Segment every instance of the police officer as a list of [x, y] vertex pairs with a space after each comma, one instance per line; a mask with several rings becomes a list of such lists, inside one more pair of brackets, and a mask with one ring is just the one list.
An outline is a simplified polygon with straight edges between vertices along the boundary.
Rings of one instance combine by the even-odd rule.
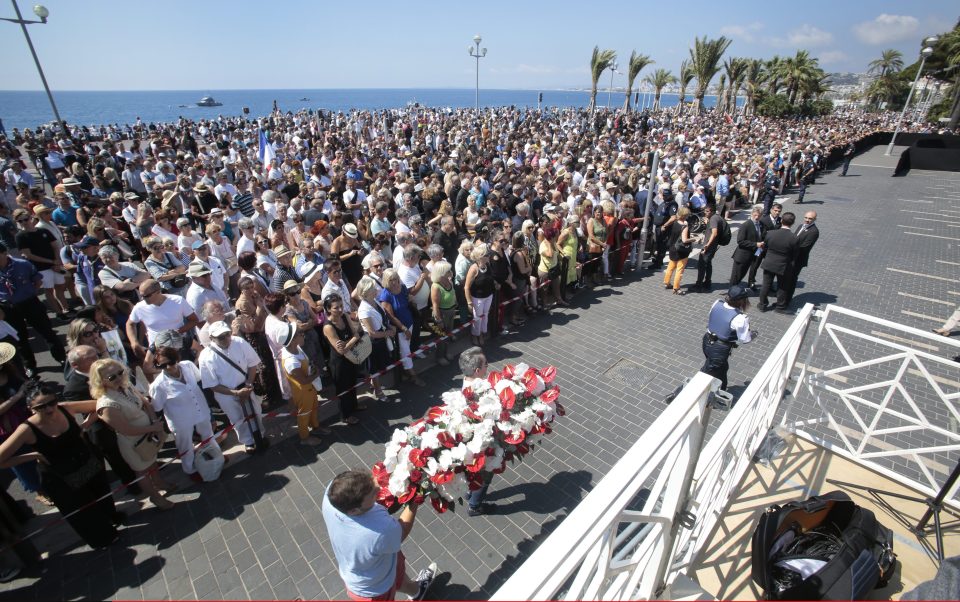
[[711, 308], [708, 320], [707, 332], [703, 336], [702, 345], [705, 361], [701, 371], [721, 380], [721, 389], [727, 390], [727, 374], [729, 367], [729, 357], [733, 349], [740, 344], [749, 343], [757, 332], [749, 330], [749, 320], [745, 312], [749, 305], [747, 289], [739, 285], [731, 286], [723, 300], [717, 300]]

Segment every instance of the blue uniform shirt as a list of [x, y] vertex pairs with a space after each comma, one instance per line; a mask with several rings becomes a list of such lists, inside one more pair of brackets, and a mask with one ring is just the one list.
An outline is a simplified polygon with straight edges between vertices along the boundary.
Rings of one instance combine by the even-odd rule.
[[17, 304], [35, 298], [37, 294], [37, 283], [40, 279], [39, 273], [30, 261], [8, 256], [8, 263], [6, 268], [0, 268], [0, 303]]

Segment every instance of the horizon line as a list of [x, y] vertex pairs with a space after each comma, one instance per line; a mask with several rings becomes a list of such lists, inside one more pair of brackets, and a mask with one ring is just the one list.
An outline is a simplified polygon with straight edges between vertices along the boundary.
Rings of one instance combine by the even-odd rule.
[[[51, 93], [64, 92], [225, 92], [248, 91], [314, 91], [359, 90], [463, 90], [474, 91], [475, 87], [353, 87], [331, 88], [215, 88], [193, 89], [180, 88], [162, 89], [52, 89]], [[552, 86], [541, 88], [499, 88], [493, 87], [483, 88], [479, 90], [538, 91], [552, 91], [589, 90], [589, 87], [567, 86]], [[42, 89], [0, 89], [0, 92], [46, 92]], [[598, 91], [607, 89], [598, 87]]]

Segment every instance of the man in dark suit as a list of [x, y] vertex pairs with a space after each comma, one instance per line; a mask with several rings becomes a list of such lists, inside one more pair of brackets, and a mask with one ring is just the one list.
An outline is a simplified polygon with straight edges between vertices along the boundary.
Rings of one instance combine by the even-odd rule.
[[763, 216], [760, 221], [761, 225], [765, 228], [765, 232], [779, 229], [781, 225], [781, 221], [782, 205], [779, 203], [774, 203], [771, 208], [769, 213]]
[[763, 237], [766, 231], [761, 220], [761, 209], [753, 209], [750, 220], [740, 226], [737, 237], [737, 245], [733, 254], [733, 266], [730, 279], [730, 286], [738, 285], [749, 272], [751, 277], [748, 281], [749, 286], [754, 287], [756, 271], [760, 263], [760, 255], [756, 252], [763, 249]]
[[763, 271], [763, 280], [757, 308], [765, 312], [768, 308], [767, 301], [775, 276], [778, 284], [776, 310], [781, 313], [789, 313], [788, 306], [792, 290], [793, 266], [797, 253], [797, 238], [791, 229], [795, 221], [795, 214], [788, 212], [783, 214], [780, 228], [766, 232], [764, 239], [765, 255], [760, 267]]
[[[97, 350], [93, 346], [77, 345], [67, 353], [67, 365], [64, 374], [63, 400], [68, 401], [80, 401], [92, 399], [89, 388], [89, 371], [93, 363], [99, 359]], [[98, 452], [110, 465], [118, 479], [125, 484], [136, 478], [136, 474], [123, 459], [119, 452], [115, 431], [96, 419], [85, 431], [91, 443]], [[139, 494], [139, 485], [133, 485], [129, 489], [132, 494]]]
[[817, 215], [815, 211], [809, 211], [805, 214], [803, 224], [796, 230], [797, 244], [797, 255], [794, 263], [794, 267], [788, 302], [792, 299], [800, 272], [808, 263], [810, 253], [819, 236], [819, 230], [816, 224]]

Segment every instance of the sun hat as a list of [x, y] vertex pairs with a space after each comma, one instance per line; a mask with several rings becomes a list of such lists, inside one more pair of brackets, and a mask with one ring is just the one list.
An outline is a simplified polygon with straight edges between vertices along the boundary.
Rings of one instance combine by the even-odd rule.
[[299, 292], [303, 288], [303, 284], [300, 283], [292, 279], [285, 281], [282, 288], [283, 292], [289, 294]]
[[192, 278], [205, 276], [212, 273], [210, 269], [207, 266], [200, 262], [191, 262], [188, 269], [188, 276]]
[[343, 232], [349, 237], [354, 239], [358, 238], [358, 231], [356, 225], [352, 224], [353, 223], [348, 223], [343, 226]]
[[11, 360], [15, 356], [16, 352], [16, 348], [12, 344], [5, 342], [0, 342], [0, 365], [4, 364]]
[[231, 332], [230, 327], [226, 323], [222, 321], [218, 321], [210, 325], [209, 332], [210, 336], [215, 338], [220, 336]]

